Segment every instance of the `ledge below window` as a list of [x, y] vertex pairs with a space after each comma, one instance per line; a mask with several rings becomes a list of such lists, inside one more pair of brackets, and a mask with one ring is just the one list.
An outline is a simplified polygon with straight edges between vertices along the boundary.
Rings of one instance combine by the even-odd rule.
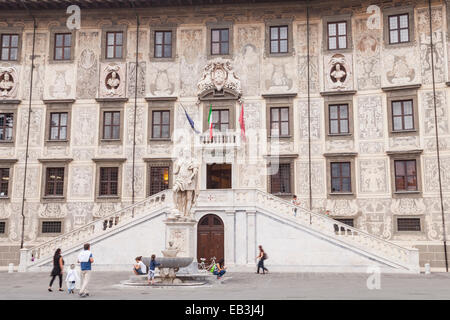
[[69, 103], [73, 103], [77, 100], [73, 99], [46, 99], [42, 101], [46, 104], [58, 104]]
[[395, 191], [394, 194], [399, 195], [407, 195], [412, 194], [410, 195], [419, 194], [422, 192], [420, 191]]
[[0, 104], [20, 104], [21, 102], [21, 100], [15, 100], [17, 99], [11, 100], [4, 100], [0, 99]]
[[95, 100], [98, 102], [127, 102], [128, 100], [128, 98], [124, 97], [120, 98], [96, 98]]

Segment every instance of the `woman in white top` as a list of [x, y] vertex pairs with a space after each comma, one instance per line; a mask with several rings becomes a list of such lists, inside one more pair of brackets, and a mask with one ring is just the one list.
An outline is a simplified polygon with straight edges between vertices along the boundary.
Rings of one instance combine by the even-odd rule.
[[136, 262], [136, 264], [134, 264], [133, 270], [136, 275], [143, 275], [147, 273], [147, 269], [146, 265], [142, 262], [142, 256], [140, 256], [135, 258]]

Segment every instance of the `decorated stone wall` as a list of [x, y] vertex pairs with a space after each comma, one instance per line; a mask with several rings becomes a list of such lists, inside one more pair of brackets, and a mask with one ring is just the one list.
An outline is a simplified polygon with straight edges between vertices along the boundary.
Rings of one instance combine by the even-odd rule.
[[[336, 216], [354, 218], [357, 227], [388, 240], [414, 242], [442, 240], [442, 229], [438, 185], [433, 97], [430, 58], [431, 52], [428, 9], [424, 0], [414, 2], [414, 42], [403, 46], [389, 46], [384, 42], [382, 16], [378, 27], [370, 24], [371, 16], [362, 6], [347, 7], [332, 14], [351, 13], [352, 33], [351, 50], [331, 52], [323, 49], [323, 15], [331, 15], [327, 8], [316, 8], [311, 13], [308, 81], [308, 57], [306, 15], [301, 7], [287, 4], [279, 9], [268, 5], [234, 7], [230, 4], [223, 12], [207, 7], [199, 11], [187, 8], [183, 13], [173, 6], [165, 14], [161, 8], [142, 14], [139, 36], [138, 69], [135, 62], [136, 31], [134, 17], [119, 10], [116, 17], [83, 11], [81, 29], [75, 31], [73, 60], [63, 63], [50, 62], [50, 26], [62, 24], [46, 13], [39, 17], [36, 34], [32, 97], [32, 111], [29, 119], [28, 107], [33, 29], [28, 19], [15, 17], [16, 24], [23, 26], [21, 55], [19, 62], [0, 62], [0, 112], [13, 109], [16, 113], [16, 129], [14, 143], [0, 145], [0, 161], [14, 160], [11, 194], [9, 198], [0, 200], [0, 220], [8, 221], [6, 237], [0, 237], [0, 243], [15, 244], [20, 243], [23, 182], [28, 119], [30, 123], [28, 166], [26, 182], [25, 223], [25, 240], [29, 245], [47, 240], [38, 232], [41, 219], [62, 219], [64, 232], [103, 217], [131, 203], [133, 139], [135, 133], [135, 201], [146, 199], [148, 192], [148, 159], [170, 159], [180, 144], [194, 142], [196, 138], [180, 105], [181, 103], [200, 131], [203, 127], [206, 102], [199, 103], [199, 87], [206, 68], [213, 59], [208, 54], [207, 23], [227, 22], [233, 24], [232, 51], [229, 57], [221, 57], [229, 64], [241, 86], [239, 99], [229, 103], [235, 109], [234, 127], [239, 129], [240, 102], [244, 104], [246, 130], [258, 132], [238, 147], [233, 168], [235, 188], [256, 188], [267, 191], [267, 160], [262, 152], [250, 165], [242, 161], [255, 154], [254, 145], [263, 144], [267, 152], [267, 109], [271, 103], [267, 96], [278, 98], [292, 97], [293, 119], [292, 139], [279, 142], [279, 150], [283, 156], [293, 156], [293, 191], [301, 200], [301, 205], [309, 209], [308, 118], [311, 137], [311, 184], [314, 211], [323, 212], [328, 209]], [[432, 15], [437, 108], [444, 198], [450, 197], [450, 162], [449, 101], [450, 47], [448, 27], [448, 3], [433, 2]], [[390, 137], [389, 132], [386, 88], [418, 85], [419, 133], [413, 137]], [[386, 151], [422, 150], [421, 158], [422, 192], [419, 197], [398, 198], [393, 195], [390, 158]], [[354, 198], [329, 197], [327, 187], [326, 153], [344, 153], [350, 151], [356, 153]], [[338, 94], [347, 94], [353, 105], [353, 138], [328, 140], [324, 104]], [[123, 158], [120, 201], [97, 201], [95, 196], [97, 164], [92, 159]], [[66, 194], [62, 202], [44, 201], [42, 195], [43, 161], [47, 159], [69, 159]], [[174, 131], [171, 141], [150, 141], [149, 118], [149, 101], [164, 98], [174, 102], [173, 119]], [[289, 55], [278, 56], [268, 55], [265, 49], [265, 27], [269, 19], [291, 19], [292, 49]], [[59, 100], [64, 100], [71, 114], [69, 143], [56, 146], [47, 145], [48, 108]], [[151, 25], [157, 23], [176, 25], [176, 52], [171, 60], [160, 61], [151, 57]], [[100, 108], [114, 106], [122, 110], [123, 119], [122, 136], [119, 144], [102, 144], [100, 133]], [[102, 55], [102, 32], [108, 27], [126, 26], [126, 58], [119, 61], [107, 61]], [[422, 217], [424, 232], [402, 235], [395, 231], [394, 219], [401, 215]], [[11, 18], [3, 11], [0, 15], [0, 28], [11, 27]], [[450, 202], [444, 200], [445, 210], [450, 222]], [[379, 3], [381, 11], [390, 6], [389, 2]], [[310, 90], [310, 106], [308, 114], [308, 82]], [[136, 72], [137, 76], [137, 99], [135, 108]], [[269, 8], [274, 14], [265, 14]]]

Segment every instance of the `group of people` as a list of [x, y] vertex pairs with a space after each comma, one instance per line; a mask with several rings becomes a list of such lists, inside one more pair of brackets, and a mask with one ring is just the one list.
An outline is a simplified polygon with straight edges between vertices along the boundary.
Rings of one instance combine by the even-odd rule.
[[[156, 262], [156, 258], [155, 254], [152, 254], [151, 259], [149, 264], [148, 277], [148, 282], [151, 286], [152, 285], [154, 284], [155, 272], [156, 267], [157, 267], [161, 264]], [[137, 275], [143, 275], [147, 274], [147, 267], [142, 261], [142, 256], [140, 256], [135, 258], [136, 264], [134, 264], [133, 268], [133, 272]]]
[[[91, 266], [94, 261], [92, 253], [90, 250], [90, 245], [91, 244], [87, 243], [83, 245], [83, 250], [79, 253], [77, 261], [80, 263], [82, 284], [79, 293], [79, 297], [86, 297], [90, 295], [87, 288], [90, 278]], [[52, 292], [52, 286], [55, 279], [57, 276], [59, 279], [59, 291], [65, 291], [62, 289], [64, 266], [64, 260], [62, 256], [62, 252], [59, 247], [55, 252], [53, 259], [53, 268], [50, 275], [52, 277], [47, 291]], [[68, 293], [73, 295], [77, 283], [81, 280], [75, 268], [75, 264], [71, 264], [68, 272], [66, 278]]]

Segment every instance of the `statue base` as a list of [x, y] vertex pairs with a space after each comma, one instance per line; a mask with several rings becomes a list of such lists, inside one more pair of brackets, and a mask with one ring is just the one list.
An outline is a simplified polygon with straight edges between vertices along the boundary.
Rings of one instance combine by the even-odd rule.
[[197, 222], [191, 219], [175, 218], [170, 217], [163, 222], [166, 224], [166, 241], [167, 243], [171, 241], [173, 242], [173, 247], [179, 249], [176, 257], [196, 257], [195, 242], [195, 226]]

